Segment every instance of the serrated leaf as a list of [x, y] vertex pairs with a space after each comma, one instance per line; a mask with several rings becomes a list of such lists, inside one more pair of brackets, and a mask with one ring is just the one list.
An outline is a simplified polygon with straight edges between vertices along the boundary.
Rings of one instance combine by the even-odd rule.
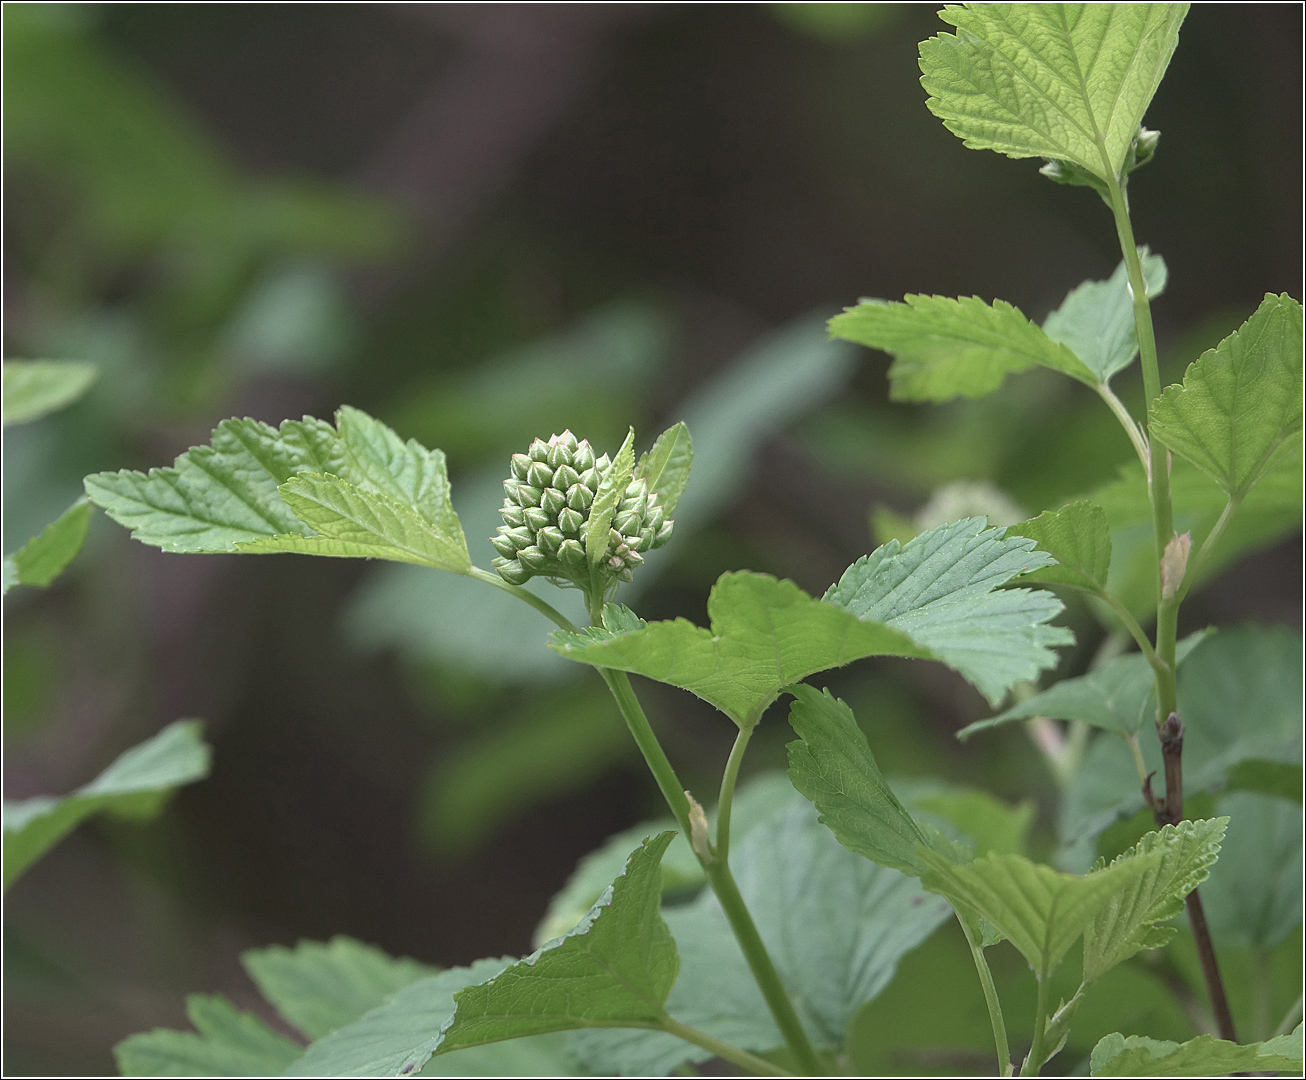
[[684, 619], [649, 623], [643, 629], [617, 634], [593, 626], [579, 634], [554, 633], [549, 645], [562, 655], [584, 663], [628, 671], [683, 688], [716, 706], [742, 727], [754, 724], [782, 687], [820, 671], [871, 655], [933, 656], [901, 632], [879, 623], [864, 621], [838, 607], [810, 597], [792, 583], [749, 571], [724, 574], [713, 588], [707, 604], [711, 630], [698, 627]]
[[310, 1039], [318, 1039], [360, 1018], [395, 992], [424, 977], [436, 974], [436, 970], [415, 960], [390, 957], [381, 950], [344, 936], [336, 936], [329, 942], [300, 941], [294, 949], [278, 946], [244, 952], [241, 962], [265, 998], [276, 1007], [280, 1015]]
[[675, 944], [660, 914], [662, 856], [675, 833], [666, 832], [649, 839], [631, 856], [624, 871], [577, 928], [481, 985], [469, 987], [454, 994], [457, 1007], [451, 1022], [443, 1030], [438, 1053], [519, 1037], [593, 1026], [658, 1027], [664, 1015], [664, 1006], [680, 967]]
[[586, 542], [586, 555], [591, 567], [596, 566], [608, 550], [610, 525], [633, 474], [634, 466], [633, 437], [634, 429], [630, 428], [624, 441], [600, 481], [590, 512]]
[[290, 1076], [347, 1076], [351, 1077], [406, 1076], [415, 1073], [429, 1058], [440, 1038], [441, 1027], [449, 1021], [455, 1009], [454, 993], [464, 987], [486, 981], [514, 962], [511, 958], [479, 960], [468, 967], [456, 967], [417, 981], [394, 993], [388, 1000], [355, 1021], [312, 1043], [282, 1074]]
[[1105, 587], [1111, 559], [1111, 538], [1105, 510], [1090, 502], [1072, 502], [1056, 510], [1046, 511], [1034, 519], [1007, 528], [1007, 536], [1024, 536], [1034, 540], [1040, 549], [1052, 555], [1057, 563], [1024, 575], [1024, 580], [1052, 584], [1068, 584], [1090, 589]]
[[[992, 718], [970, 724], [956, 734], [964, 741], [977, 733], [1018, 720], [1039, 716], [1081, 722], [1125, 736], [1136, 735], [1154, 712], [1155, 674], [1143, 654], [1132, 653], [1110, 661], [1082, 676], [1063, 680]], [[1176, 664], [1182, 664], [1188, 656], [1212, 631], [1207, 629], [1188, 636], [1176, 645]]]
[[634, 475], [647, 480], [651, 491], [657, 496], [668, 516], [671, 516], [688, 483], [693, 460], [693, 444], [688, 428], [682, 421], [669, 428], [660, 435], [649, 452], [642, 456]]
[[893, 540], [853, 564], [823, 598], [865, 620], [874, 620], [900, 631], [964, 676], [995, 706], [1014, 682], [1035, 678], [1038, 672], [1057, 663], [1052, 646], [1072, 643], [1073, 635], [1065, 628], [1046, 625], [1062, 608], [1061, 602], [1045, 590], [997, 589], [1015, 576], [1050, 565], [1051, 558], [1026, 537], [1004, 537], [1002, 528], [986, 528], [984, 518], [971, 518], [927, 531], [901, 547]]
[[90, 814], [103, 810], [140, 819], [157, 811], [169, 790], [202, 778], [208, 774], [211, 752], [200, 737], [201, 725], [197, 720], [178, 720], [169, 725], [152, 738], [125, 751], [95, 779], [64, 798], [42, 796], [18, 802], [3, 803], [3, 878], [5, 891], [40, 856]]
[[29, 422], [65, 407], [79, 398], [95, 380], [98, 371], [93, 364], [73, 361], [28, 361], [4, 360], [3, 365], [3, 427]]
[[12, 556], [6, 558], [6, 573], [4, 593], [17, 584], [45, 587], [59, 576], [82, 548], [88, 531], [92, 509], [86, 498], [81, 498], [37, 536], [30, 540]]
[[1069, 948], [1112, 897], [1128, 888], [1133, 880], [1151, 869], [1160, 859], [1158, 855], [1135, 856], [1084, 876], [1065, 874], [1015, 854], [981, 856], [968, 865], [958, 865], [921, 845], [917, 853], [928, 869], [921, 879], [926, 888], [962, 905], [986, 919], [1022, 953], [1039, 979], [1047, 979], [1060, 963]]
[[284, 534], [236, 544], [233, 550], [248, 553], [295, 553], [325, 556], [380, 558], [466, 574], [471, 565], [461, 527], [452, 533], [438, 529], [411, 504], [402, 503], [373, 490], [366, 490], [330, 474], [302, 473], [277, 488], [281, 498], [301, 522], [310, 527], [317, 535]]
[[[917, 882], [846, 851], [817, 820], [811, 805], [789, 792], [788, 805], [732, 844], [731, 862], [741, 893], [812, 1040], [819, 1048], [840, 1049], [853, 1014], [889, 986], [900, 959], [927, 938], [950, 915], [946, 903], [924, 893]], [[664, 911], [682, 959], [680, 975], [666, 1004], [675, 1019], [746, 1049], [762, 1053], [784, 1044], [715, 897], [706, 890], [693, 903]], [[578, 1031], [570, 1042], [583, 1062], [600, 1075], [663, 1075], [688, 1061], [701, 1061], [710, 1055], [667, 1034], [633, 1031]]]
[[[1107, 281], [1086, 281], [1069, 293], [1058, 309], [1052, 312], [1043, 323], [1043, 329], [1050, 338], [1068, 347], [1085, 365], [1102, 385], [1107, 384], [1112, 376], [1130, 365], [1138, 355], [1134, 311], [1126, 264], [1122, 261]], [[1169, 277], [1164, 259], [1141, 246], [1138, 250], [1149, 299], [1154, 299], [1164, 292]]]
[[957, 28], [958, 34], [940, 34], [921, 43], [922, 84], [929, 95], [927, 106], [968, 148], [993, 150], [1014, 158], [1037, 157], [1072, 162], [1105, 181], [1120, 175], [1147, 108], [1172, 56], [1188, 4], [970, 4], [944, 7], [939, 17]]
[[1293, 1033], [1261, 1043], [1242, 1045], [1218, 1039], [1211, 1035], [1202, 1035], [1183, 1043], [1115, 1033], [1105, 1036], [1094, 1046], [1090, 1061], [1090, 1076], [1211, 1076], [1281, 1072], [1301, 1073], [1303, 1065], [1303, 1029], [1300, 1023]]
[[979, 398], [997, 389], [1007, 375], [1022, 372], [1035, 365], [1048, 367], [1095, 386], [1096, 376], [1066, 347], [1056, 342], [1009, 303], [996, 299], [990, 307], [977, 297], [946, 298], [941, 296], [907, 295], [902, 303], [865, 300], [829, 321], [829, 331], [832, 336], [882, 350], [895, 357], [889, 372], [892, 400], [941, 402], [957, 396]]
[[1084, 930], [1083, 981], [1090, 984], [1138, 951], [1159, 947], [1174, 934], [1171, 929], [1157, 926], [1182, 912], [1184, 897], [1206, 879], [1218, 855], [1228, 818], [1184, 822], [1150, 833], [1116, 861], [1159, 854], [1159, 860], [1113, 895]]
[[160, 1029], [131, 1036], [116, 1045], [113, 1050], [122, 1076], [162, 1076], [263, 1077], [279, 1075], [300, 1053], [301, 1047], [273, 1030], [252, 1014], [241, 1012], [222, 996], [191, 995], [187, 1000], [188, 1015], [197, 1033]]
[[1182, 386], [1167, 387], [1151, 408], [1148, 428], [1154, 437], [1195, 464], [1233, 498], [1242, 498], [1264, 473], [1300, 443], [1303, 420], [1303, 314], [1301, 305], [1286, 294], [1268, 294], [1255, 313], [1236, 331], [1188, 367]]

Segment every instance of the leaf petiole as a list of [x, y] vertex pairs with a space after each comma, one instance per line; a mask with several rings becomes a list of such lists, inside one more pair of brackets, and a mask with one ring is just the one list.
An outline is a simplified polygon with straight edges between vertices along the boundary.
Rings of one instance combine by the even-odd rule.
[[544, 615], [565, 631], [578, 632], [578, 628], [546, 601], [520, 586], [510, 584], [497, 574], [486, 571], [474, 565], [468, 570], [468, 576], [500, 589], [522, 600]]
[[1207, 535], [1190, 557], [1176, 599], [1181, 603], [1196, 580], [1199, 572], [1211, 554], [1229, 522], [1237, 511], [1241, 501], [1238, 497], [1230, 496], [1221, 514]]
[[982, 948], [973, 938], [965, 920], [958, 913], [957, 917], [970, 948], [984, 995], [993, 1031], [1000, 1076], [1009, 1078], [1012, 1074], [1012, 1065], [1004, 1018], [994, 982]]
[[728, 1061], [745, 1069], [756, 1075], [786, 1077], [795, 1075], [761, 1057], [736, 1047], [702, 1031], [681, 1023], [664, 1014], [661, 1029], [692, 1044], [707, 1050], [723, 1060]]
[[1149, 444], [1145, 431], [1132, 417], [1123, 403], [1105, 382], [1094, 388], [1117, 418], [1128, 436], [1145, 471], [1150, 470], [1150, 451]]
[[724, 860], [728, 858], [732, 807], [737, 776], [743, 756], [752, 733], [756, 726], [756, 721], [741, 727], [733, 746], [724, 771], [719, 795], [716, 837], [716, 847], [717, 857]]
[[1040, 974], [1037, 981], [1037, 1001], [1032, 1044], [1020, 1070], [1020, 1076], [1036, 1076], [1046, 1060], [1045, 1039], [1047, 1022], [1048, 988], [1048, 977]]

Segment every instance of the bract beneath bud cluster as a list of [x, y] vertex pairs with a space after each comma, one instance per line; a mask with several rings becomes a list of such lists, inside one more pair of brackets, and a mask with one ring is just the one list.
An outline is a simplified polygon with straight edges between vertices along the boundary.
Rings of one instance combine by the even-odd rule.
[[[508, 583], [520, 585], [537, 575], [589, 589], [594, 579], [586, 552], [591, 510], [611, 461], [606, 454], [596, 457], [590, 444], [566, 431], [547, 440], [534, 439], [526, 454], [514, 454], [511, 460], [512, 477], [504, 481], [506, 497], [500, 511], [505, 523], [490, 540], [500, 555], [492, 564]], [[610, 524], [607, 548], [593, 569], [610, 578], [630, 582], [633, 569], [643, 562], [642, 553], [663, 545], [671, 535], [673, 523], [644, 478], [637, 476], [627, 484]]]

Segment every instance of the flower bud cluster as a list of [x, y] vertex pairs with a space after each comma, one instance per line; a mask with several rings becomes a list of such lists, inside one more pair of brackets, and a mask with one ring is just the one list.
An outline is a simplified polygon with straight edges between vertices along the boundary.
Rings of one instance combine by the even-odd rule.
[[[500, 555], [492, 564], [508, 583], [520, 585], [536, 575], [588, 588], [592, 579], [586, 550], [592, 507], [604, 474], [611, 464], [607, 454], [596, 457], [589, 443], [566, 431], [547, 440], [534, 439], [526, 454], [514, 454], [511, 460], [512, 477], [504, 482], [506, 498], [500, 511], [505, 523], [490, 540]], [[673, 524], [644, 478], [629, 481], [609, 526], [608, 546], [597, 567], [610, 577], [630, 582], [633, 569], [643, 562], [642, 553], [663, 545], [670, 537]]]

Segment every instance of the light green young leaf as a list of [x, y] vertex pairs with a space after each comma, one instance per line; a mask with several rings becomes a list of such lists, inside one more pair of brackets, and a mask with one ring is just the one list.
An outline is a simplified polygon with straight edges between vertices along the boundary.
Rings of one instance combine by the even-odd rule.
[[1007, 528], [1007, 536], [1023, 536], [1033, 539], [1041, 550], [1049, 552], [1057, 563], [1025, 575], [1023, 580], [1051, 584], [1067, 584], [1089, 589], [1105, 588], [1111, 557], [1111, 538], [1105, 510], [1090, 502], [1074, 502], [1055, 510], [1046, 511], [1034, 519]]
[[[1126, 264], [1122, 261], [1107, 281], [1086, 281], [1070, 292], [1060, 306], [1048, 316], [1042, 327], [1050, 338], [1068, 347], [1088, 368], [1102, 385], [1107, 384], [1112, 376], [1130, 365], [1138, 354], [1133, 305]], [[1169, 277], [1164, 259], [1141, 246], [1139, 252], [1149, 299], [1154, 299], [1164, 292]]]
[[26, 423], [63, 408], [79, 398], [95, 380], [98, 371], [93, 364], [73, 361], [34, 361], [4, 360], [3, 365], [3, 426]]
[[1202, 1035], [1181, 1044], [1173, 1041], [1113, 1033], [1102, 1038], [1093, 1049], [1090, 1061], [1090, 1076], [1136, 1076], [1140, 1077], [1181, 1076], [1208, 1077], [1234, 1074], [1301, 1073], [1303, 1066], [1303, 1028], [1300, 1024], [1291, 1034], [1259, 1043], [1242, 1045], [1218, 1039], [1211, 1035]]
[[471, 565], [461, 527], [452, 532], [441, 530], [416, 510], [414, 504], [403, 503], [378, 492], [357, 487], [339, 477], [326, 474], [302, 473], [277, 488], [280, 496], [298, 519], [317, 533], [311, 536], [289, 533], [236, 544], [234, 551], [252, 553], [298, 553], [324, 556], [381, 558], [467, 574]]
[[921, 845], [917, 852], [928, 868], [921, 880], [926, 888], [981, 915], [1014, 944], [1030, 964], [1039, 980], [1048, 978], [1062, 960], [1066, 952], [1105, 905], [1161, 859], [1158, 855], [1135, 856], [1084, 876], [1065, 874], [1017, 855], [984, 855], [963, 867]]
[[255, 1016], [238, 1010], [222, 996], [190, 995], [187, 1000], [188, 1015], [197, 1033], [159, 1029], [131, 1036], [116, 1045], [113, 1050], [122, 1076], [183, 1077], [275, 1077], [299, 1056], [301, 1048], [289, 1039], [275, 1032]]
[[[817, 821], [812, 806], [789, 790], [787, 806], [732, 844], [731, 863], [743, 897], [810, 1036], [818, 1048], [840, 1049], [853, 1014], [888, 987], [900, 959], [927, 938], [950, 915], [946, 903], [923, 892], [919, 883], [849, 852]], [[681, 971], [667, 1003], [667, 1011], [676, 1019], [743, 1048], [762, 1053], [784, 1044], [714, 894], [706, 890], [693, 903], [664, 912], [682, 958]], [[584, 1063], [597, 1075], [664, 1075], [686, 1062], [704, 1060], [709, 1054], [664, 1033], [629, 1030], [576, 1032], [570, 1042]]]
[[939, 17], [959, 29], [957, 34], [940, 34], [921, 43], [922, 84], [929, 94], [928, 108], [971, 149], [993, 149], [1012, 158], [1038, 157], [1071, 162], [1105, 181], [1120, 175], [1147, 108], [1172, 56], [1188, 4], [971, 4], [945, 7]]
[[1072, 643], [1073, 635], [1065, 628], [1046, 625], [1063, 607], [1049, 592], [1020, 589], [995, 590], [1015, 576], [1050, 565], [1051, 556], [1036, 550], [1033, 539], [1004, 536], [1001, 528], [985, 528], [985, 518], [971, 518], [927, 531], [902, 547], [894, 540], [854, 563], [826, 593], [824, 600], [854, 613], [861, 620], [880, 622], [905, 634], [965, 677], [995, 706], [1014, 682], [1036, 678], [1038, 672], [1057, 663], [1052, 646]]
[[1150, 833], [1114, 862], [1145, 856], [1159, 855], [1160, 859], [1110, 898], [1084, 930], [1083, 982], [1091, 983], [1137, 952], [1162, 946], [1174, 935], [1174, 928], [1157, 925], [1182, 912], [1184, 897], [1207, 878], [1219, 852], [1228, 818], [1184, 822]]
[[[1081, 722], [1125, 736], [1137, 734], [1154, 712], [1154, 673], [1143, 654], [1133, 653], [1110, 661], [1082, 676], [1064, 680], [989, 719], [972, 723], [956, 734], [964, 741], [974, 734], [1018, 720], [1041, 716]], [[1182, 664], [1192, 650], [1213, 631], [1207, 629], [1188, 636], [1176, 645], [1176, 664]]]
[[6, 557], [5, 594], [13, 585], [21, 584], [43, 587], [48, 585], [60, 575], [82, 548], [88, 531], [92, 508], [85, 498], [80, 498], [58, 518], [11, 556]]
[[618, 634], [592, 627], [581, 633], [554, 633], [549, 645], [562, 655], [584, 663], [628, 671], [684, 688], [717, 707], [742, 727], [754, 724], [782, 687], [820, 671], [873, 655], [934, 656], [902, 633], [880, 623], [864, 621], [838, 607], [810, 597], [791, 582], [749, 572], [727, 573], [718, 580], [707, 601], [711, 630], [698, 627], [684, 619], [649, 623], [642, 629]]
[[908, 295], [903, 303], [865, 300], [829, 321], [829, 331], [832, 336], [882, 350], [895, 357], [889, 372], [892, 400], [941, 402], [960, 395], [977, 399], [997, 389], [1007, 375], [1025, 371], [1037, 363], [1095, 386], [1097, 377], [1067, 348], [1056, 342], [1009, 303], [996, 299], [991, 307], [976, 297], [947, 298], [942, 296]]
[[634, 429], [630, 428], [624, 441], [600, 481], [590, 512], [586, 544], [587, 558], [591, 566], [596, 566], [607, 552], [609, 541], [609, 531], [612, 520], [633, 474], [635, 462], [633, 448]]
[[662, 856], [675, 833], [667, 832], [649, 839], [631, 856], [624, 871], [579, 927], [483, 984], [455, 993], [457, 1007], [452, 1020], [443, 1030], [438, 1053], [525, 1036], [584, 1027], [609, 1026], [659, 1027], [666, 1001], [679, 969], [676, 946], [660, 914]]
[[424, 977], [437, 974], [434, 968], [407, 958], [391, 958], [381, 950], [344, 936], [336, 936], [327, 943], [300, 941], [293, 950], [279, 945], [245, 952], [241, 962], [263, 995], [287, 1021], [310, 1039], [318, 1039], [362, 1017], [395, 992]]
[[1168, 386], [1150, 410], [1149, 428], [1154, 437], [1201, 469], [1234, 498], [1242, 498], [1260, 477], [1300, 443], [1303, 423], [1303, 313], [1301, 304], [1286, 294], [1268, 294], [1255, 313], [1236, 331], [1188, 367], [1182, 386]]
[[672, 514], [688, 483], [693, 460], [693, 444], [688, 428], [682, 421], [669, 428], [660, 435], [649, 452], [642, 456], [634, 475], [647, 480], [651, 491], [656, 494], [668, 515]]
[[200, 737], [201, 723], [191, 720], [178, 720], [169, 725], [152, 738], [124, 752], [94, 780], [66, 797], [38, 797], [19, 802], [3, 803], [3, 882], [5, 891], [41, 855], [90, 814], [102, 810], [133, 818], [147, 817], [157, 812], [170, 789], [207, 776], [212, 752]]

